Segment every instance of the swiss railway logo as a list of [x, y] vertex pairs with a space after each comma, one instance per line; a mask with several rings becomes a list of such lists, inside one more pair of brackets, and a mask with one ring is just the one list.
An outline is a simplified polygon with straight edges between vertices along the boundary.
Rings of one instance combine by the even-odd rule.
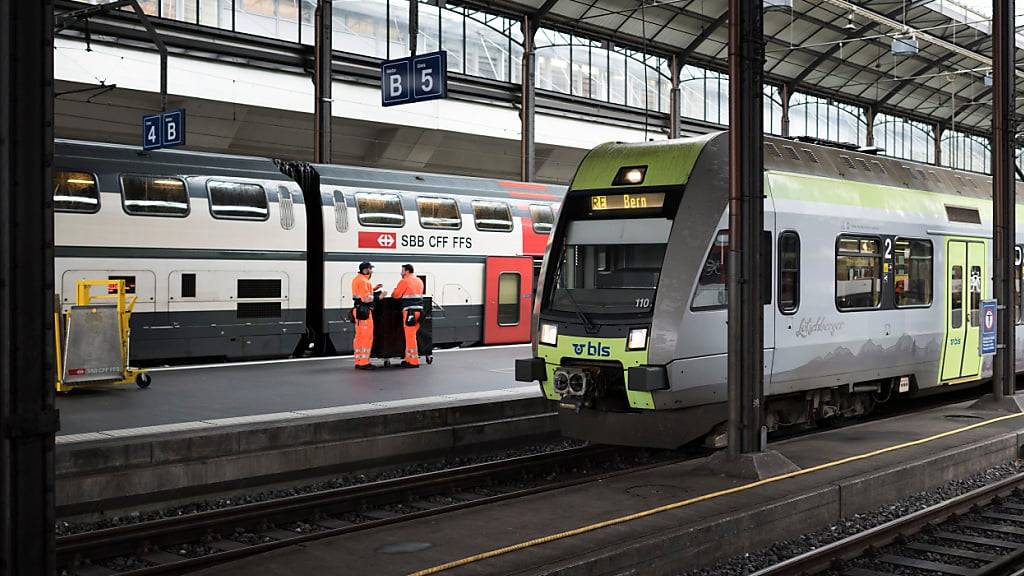
[[366, 232], [359, 232], [358, 239], [358, 245], [360, 248], [381, 249], [388, 249], [392, 250], [396, 249], [397, 244], [396, 233]]

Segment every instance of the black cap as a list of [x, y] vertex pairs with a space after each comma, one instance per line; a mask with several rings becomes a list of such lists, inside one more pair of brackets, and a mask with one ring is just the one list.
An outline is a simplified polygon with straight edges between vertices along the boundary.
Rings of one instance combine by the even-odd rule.
[[358, 270], [361, 272], [365, 269], [369, 268], [373, 268], [373, 266], [370, 262], [366, 261], [360, 263]]

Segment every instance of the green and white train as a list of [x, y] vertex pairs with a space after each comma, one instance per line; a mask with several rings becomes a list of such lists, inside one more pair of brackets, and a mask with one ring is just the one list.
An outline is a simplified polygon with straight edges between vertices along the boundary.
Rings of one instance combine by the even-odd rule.
[[[979, 353], [979, 304], [991, 292], [991, 178], [982, 175], [777, 138], [765, 138], [765, 234], [771, 236], [772, 255], [763, 274], [771, 280], [764, 311], [765, 421], [769, 429], [839, 416], [857, 416], [897, 396], [928, 394], [989, 377], [991, 368]], [[544, 261], [534, 313], [533, 358], [517, 361], [516, 376], [519, 381], [539, 381], [546, 397], [558, 401], [563, 434], [602, 443], [672, 448], [723, 429], [726, 418], [728, 140], [724, 132], [701, 137], [655, 143], [602, 145], [590, 152], [582, 162], [566, 196]], [[1020, 326], [1020, 252], [1018, 246], [1015, 315]], [[1017, 371], [1024, 369], [1018, 343]]]

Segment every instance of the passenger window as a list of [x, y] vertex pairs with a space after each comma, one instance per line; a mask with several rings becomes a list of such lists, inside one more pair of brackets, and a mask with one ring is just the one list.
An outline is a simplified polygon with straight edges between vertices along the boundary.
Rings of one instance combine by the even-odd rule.
[[800, 242], [798, 233], [794, 231], [785, 231], [780, 234], [778, 242], [779, 259], [779, 286], [778, 290], [779, 296], [779, 310], [784, 314], [792, 314], [798, 309], [800, 292]]
[[400, 227], [404, 225], [405, 218], [399, 195], [394, 194], [369, 192], [356, 193], [356, 200], [358, 220], [361, 225], [369, 226]]
[[348, 214], [346, 197], [343, 191], [339, 190], [334, 190], [333, 192], [335, 215], [335, 222], [336, 230], [340, 233], [345, 233], [348, 229]]
[[196, 298], [196, 280], [197, 276], [196, 273], [182, 273], [180, 278], [181, 282], [181, 292], [180, 296], [183, 298]]
[[518, 325], [520, 321], [520, 300], [519, 295], [521, 284], [521, 276], [517, 273], [506, 272], [499, 275], [498, 282], [497, 315], [497, 321], [500, 326], [509, 326]]
[[124, 210], [130, 215], [153, 216], [168, 216], [185, 217], [189, 212], [189, 199], [185, 184], [181, 179], [170, 177], [161, 177], [134, 175], [126, 175], [121, 177]]
[[837, 243], [836, 266], [836, 309], [843, 310], [871, 309], [879, 307], [881, 300], [881, 270], [882, 258], [879, 239], [858, 237], [840, 236]]
[[473, 201], [472, 204], [476, 228], [481, 231], [504, 232], [508, 232], [513, 229], [513, 225], [510, 210], [508, 204], [504, 202], [494, 201]]
[[211, 214], [218, 219], [255, 220], [264, 221], [269, 218], [269, 212], [267, 194], [262, 186], [250, 183], [227, 182], [210, 180], [206, 186], [209, 193], [209, 203]]
[[969, 283], [970, 293], [970, 322], [971, 326], [976, 327], [980, 325], [979, 320], [979, 315], [982, 287], [981, 266], [971, 266]]
[[554, 219], [553, 212], [550, 206], [544, 205], [530, 205], [530, 213], [533, 226], [533, 231], [538, 234], [550, 234], [554, 224]]
[[457, 202], [453, 199], [447, 198], [425, 197], [417, 197], [417, 210], [421, 227], [428, 229], [441, 229], [458, 230], [463, 226]]
[[727, 269], [728, 263], [729, 239], [728, 232], [723, 230], [717, 233], [699, 275], [692, 306], [693, 310], [720, 308], [727, 306], [728, 302], [728, 293], [727, 289], [728, 279]]
[[81, 172], [58, 171], [54, 173], [53, 186], [53, 195], [54, 211], [58, 212], [81, 213], [96, 213], [99, 209], [99, 191], [95, 177], [91, 173]]
[[955, 264], [952, 268], [952, 272], [950, 284], [951, 298], [951, 320], [952, 328], [955, 329], [962, 327], [963, 317], [963, 267]]
[[927, 306], [932, 303], [933, 283], [933, 251], [931, 241], [900, 238], [896, 238], [894, 242], [894, 274], [895, 306], [900, 307]]
[[[108, 280], [114, 281], [123, 279], [125, 287], [125, 294], [136, 294], [136, 277], [133, 275], [109, 275]], [[107, 290], [108, 294], [117, 294], [117, 288], [116, 284], [109, 284]]]
[[283, 229], [290, 230], [294, 228], [295, 221], [294, 216], [294, 204], [291, 191], [285, 186], [278, 186], [278, 199], [281, 225]]

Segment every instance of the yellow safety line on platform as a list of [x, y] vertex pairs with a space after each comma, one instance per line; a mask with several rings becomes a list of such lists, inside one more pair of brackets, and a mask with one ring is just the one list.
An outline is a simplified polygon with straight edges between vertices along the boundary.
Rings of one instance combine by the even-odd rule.
[[924, 438], [853, 456], [753, 482], [743, 485], [695, 497], [624, 516], [600, 522], [485, 552], [415, 572], [408, 576], [426, 576], [494, 557], [616, 525], [625, 523], [708, 500], [745, 491], [768, 484], [796, 477], [853, 462], [870, 458], [894, 451], [923, 444], [1002, 421], [1024, 416], [1024, 412], [1002, 416]]

